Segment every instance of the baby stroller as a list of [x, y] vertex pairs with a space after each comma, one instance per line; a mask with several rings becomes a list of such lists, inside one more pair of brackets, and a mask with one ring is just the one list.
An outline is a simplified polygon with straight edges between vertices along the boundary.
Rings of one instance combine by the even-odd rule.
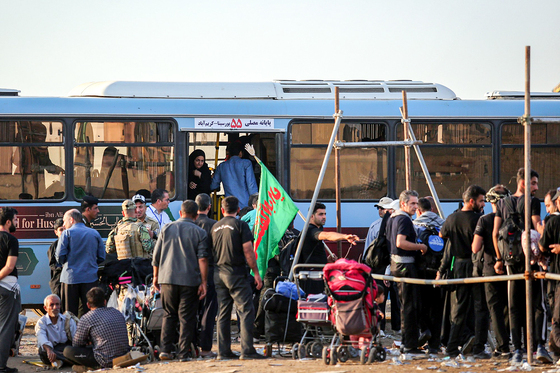
[[377, 343], [378, 327], [377, 308], [374, 300], [377, 294], [377, 287], [370, 275], [372, 270], [367, 265], [358, 263], [352, 260], [340, 259], [333, 263], [327, 264], [323, 270], [330, 309], [330, 319], [335, 328], [336, 334], [330, 345], [323, 347], [322, 356], [325, 364], [335, 365], [338, 360], [345, 363], [350, 357], [350, 348], [358, 345], [361, 350], [360, 359], [361, 364], [370, 363], [376, 360], [383, 361], [386, 357], [386, 350]]
[[299, 298], [297, 302], [297, 312], [296, 319], [299, 324], [303, 326], [304, 333], [299, 342], [294, 344], [292, 348], [292, 357], [295, 359], [302, 359], [307, 357], [318, 358], [322, 358], [322, 351], [324, 346], [330, 345], [335, 334], [329, 315], [329, 309], [327, 301], [327, 296], [324, 294], [311, 294], [306, 297], [302, 298], [300, 290], [302, 288], [301, 283], [307, 281], [319, 281], [324, 285], [323, 272], [324, 265], [312, 264], [298, 264], [293, 267], [295, 284], [298, 290]]
[[100, 271], [100, 285], [105, 287], [106, 293], [111, 296], [107, 305], [119, 309], [124, 315], [129, 333], [129, 339], [132, 349], [147, 354], [149, 361], [154, 361], [158, 354], [158, 349], [163, 313], [159, 294], [152, 293], [150, 287], [152, 275], [152, 267], [149, 259], [141, 258], [134, 258], [107, 262]]

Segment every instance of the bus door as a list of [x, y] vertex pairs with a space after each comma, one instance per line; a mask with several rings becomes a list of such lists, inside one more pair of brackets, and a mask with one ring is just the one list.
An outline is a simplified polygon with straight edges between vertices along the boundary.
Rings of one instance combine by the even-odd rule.
[[[188, 133], [188, 152], [187, 157], [192, 154], [196, 150], [202, 150], [205, 155], [205, 160], [213, 176], [217, 166], [229, 158], [228, 149], [228, 145], [236, 142], [242, 144], [243, 154], [243, 158], [251, 160], [253, 164], [257, 188], [260, 182], [261, 168], [253, 157], [250, 156], [245, 149], [245, 144], [249, 144], [253, 146], [255, 150], [255, 154], [269, 170], [281, 183], [284, 178], [281, 171], [283, 140], [283, 133], [279, 132], [203, 132], [197, 131]], [[211, 194], [212, 200], [212, 210], [211, 214], [214, 219], [218, 220], [222, 217], [220, 207], [221, 200], [226, 196], [222, 184], [219, 189]], [[187, 179], [192, 178], [191, 169], [187, 174]], [[187, 188], [190, 188], [190, 180], [187, 180]]]

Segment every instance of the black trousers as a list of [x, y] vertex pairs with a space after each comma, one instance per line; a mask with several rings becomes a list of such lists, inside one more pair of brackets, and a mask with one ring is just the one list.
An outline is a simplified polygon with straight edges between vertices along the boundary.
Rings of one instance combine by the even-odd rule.
[[207, 281], [207, 295], [199, 302], [199, 314], [198, 345], [203, 351], [212, 351], [213, 336], [215, 324], [215, 320], [218, 308], [217, 295], [214, 282], [214, 266], [209, 266]]
[[552, 317], [553, 321], [550, 335], [550, 339], [549, 344], [550, 350], [556, 354], [560, 354], [560, 281], [555, 281], [555, 286], [553, 308]]
[[[472, 285], [457, 285], [455, 289], [451, 293], [450, 298], [451, 302], [450, 313], [450, 324], [449, 339], [447, 345], [447, 353], [452, 355], [459, 353], [458, 347], [464, 343], [469, 336], [473, 334], [474, 330], [474, 312], [472, 295], [473, 291]], [[471, 259], [462, 259], [456, 258], [453, 270], [453, 278], [462, 278], [471, 277], [473, 265]]]
[[63, 354], [66, 359], [70, 362], [75, 365], [81, 365], [92, 368], [99, 368], [100, 364], [95, 359], [92, 346], [88, 347], [82, 347], [68, 346], [64, 348]]
[[[422, 332], [429, 330], [431, 334], [431, 337], [428, 342], [428, 346], [433, 349], [439, 349], [441, 342], [441, 333], [443, 314], [444, 302], [443, 291], [441, 287], [425, 286], [426, 285], [420, 287], [422, 302], [422, 306], [419, 319], [419, 325]], [[435, 274], [423, 273], [422, 277], [428, 279], [435, 279]]]
[[98, 281], [90, 283], [72, 284], [61, 283], [61, 306], [62, 310], [71, 312], [80, 318], [90, 310], [87, 306], [87, 300], [86, 296], [87, 292], [93, 288], [98, 286]]
[[[419, 335], [418, 322], [418, 315], [421, 309], [419, 285], [398, 283], [398, 288], [401, 305], [401, 320], [402, 342], [403, 347], [409, 349], [413, 349], [417, 347]], [[391, 274], [396, 277], [418, 278], [417, 266], [413, 263], [396, 263], [391, 261]]]
[[196, 326], [196, 316], [199, 302], [198, 295], [198, 286], [185, 286], [166, 284], [161, 284], [161, 291], [162, 307], [165, 311], [165, 315], [163, 321], [161, 334], [162, 352], [170, 353], [174, 349], [173, 345], [177, 339], [177, 325], [179, 323], [178, 358], [186, 358], [191, 344], [195, 340]]
[[[57, 359], [62, 361], [64, 363], [68, 364], [72, 364], [63, 354], [65, 347], [70, 346], [71, 346], [71, 342], [67, 342], [65, 343], [60, 343], [54, 346], [53, 351], [55, 354]], [[42, 362], [46, 364], [51, 365], [51, 361], [49, 360], [48, 355], [45, 349], [41, 346], [40, 348], [39, 346], [38, 353], [40, 358]]]
[[6, 367], [12, 345], [15, 339], [17, 331], [19, 327], [19, 322], [18, 324], [19, 317], [18, 315], [21, 310], [21, 297], [20, 293], [16, 294], [13, 292], [2, 287], [0, 287], [0, 368]]
[[[389, 287], [386, 287], [383, 281], [376, 281], [378, 285], [384, 286], [385, 290], [385, 300], [382, 304], [378, 304], [380, 311], [386, 314], [386, 305], [389, 298], [391, 299], [391, 330], [396, 331], [401, 330], [401, 304], [398, 293], [397, 284], [393, 282], [390, 283]], [[379, 326], [381, 331], [386, 329], [386, 318], [383, 318], [380, 322]]]
[[[508, 281], [509, 291], [509, 312], [512, 341], [515, 350], [520, 349], [524, 344], [523, 331], [525, 330], [526, 322], [525, 310], [526, 308], [525, 280]], [[533, 349], [538, 345], [544, 345], [546, 342], [546, 337], [547, 329], [546, 324], [547, 320], [546, 313], [546, 296], [544, 293], [545, 289], [542, 280], [532, 282], [533, 325], [534, 331], [534, 344]], [[524, 262], [519, 262], [512, 266], [508, 266], [508, 274], [524, 273]]]
[[484, 284], [487, 303], [489, 309], [490, 317], [492, 321], [492, 327], [497, 343], [497, 350], [501, 352], [509, 352], [510, 350], [509, 346], [510, 338], [507, 291], [507, 282], [492, 282]]
[[478, 284], [473, 284], [472, 287], [473, 301], [475, 321], [474, 329], [475, 333], [475, 339], [472, 353], [477, 354], [485, 350], [485, 345], [488, 339], [489, 321], [490, 316], [487, 302], [486, 300], [484, 284], [480, 283]]

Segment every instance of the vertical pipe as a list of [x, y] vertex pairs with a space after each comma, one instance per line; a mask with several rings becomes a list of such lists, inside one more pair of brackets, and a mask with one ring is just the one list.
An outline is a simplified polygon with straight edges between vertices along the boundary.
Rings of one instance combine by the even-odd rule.
[[[335, 158], [335, 184], [336, 216], [336, 231], [341, 234], [341, 196], [340, 183], [341, 179], [340, 170], [340, 149], [335, 148], [334, 152]], [[335, 85], [335, 113], [338, 113], [339, 109], [339, 87]], [[337, 245], [338, 257], [342, 257], [342, 242], [338, 240]], [[335, 141], [340, 141], [339, 131], [337, 129]]]
[[[404, 147], [405, 165], [405, 182], [406, 190], [411, 190], [411, 179], [412, 173], [411, 164], [410, 149], [409, 145]], [[402, 114], [405, 121], [408, 119], [407, 95], [405, 90], [402, 91], [403, 106], [403, 110]], [[404, 140], [409, 140], [410, 138], [409, 128], [406, 121], [403, 124]]]
[[[530, 46], [526, 46], [525, 53], [525, 94], [524, 135], [524, 146], [525, 190], [524, 194], [525, 204], [525, 231], [527, 232], [525, 242], [527, 249], [525, 253], [525, 270], [527, 275], [531, 271], [530, 256], [530, 241], [531, 213], [531, 183], [531, 131], [530, 108]], [[532, 279], [526, 275], [526, 330], [528, 330], [527, 337], [527, 360], [528, 364], [532, 364], [532, 343], [533, 325], [532, 321], [533, 317], [532, 296]]]

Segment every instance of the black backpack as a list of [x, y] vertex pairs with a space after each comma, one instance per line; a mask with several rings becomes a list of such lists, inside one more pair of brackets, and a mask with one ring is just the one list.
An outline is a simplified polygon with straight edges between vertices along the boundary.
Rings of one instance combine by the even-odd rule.
[[386, 267], [390, 264], [390, 255], [388, 241], [385, 234], [387, 222], [390, 217], [390, 214], [386, 214], [382, 219], [378, 236], [375, 240], [371, 242], [366, 251], [365, 257], [363, 262], [375, 271], [379, 270]]
[[498, 239], [498, 247], [500, 254], [506, 265], [513, 265], [522, 261], [524, 257], [522, 245], [522, 234], [524, 227], [522, 218], [522, 214], [524, 203], [524, 197], [518, 198], [518, 202], [516, 207], [514, 207], [512, 197], [510, 195], [504, 199], [504, 203], [509, 215], [505, 220], [499, 230]]
[[437, 228], [430, 225], [419, 226], [418, 242], [426, 245], [428, 249], [425, 254], [417, 258], [419, 268], [434, 273], [438, 271], [444, 254], [445, 242], [439, 235], [439, 231]]
[[279, 260], [281, 271], [283, 276], [288, 276], [293, 264], [294, 259], [296, 250], [300, 239], [301, 233], [296, 236], [291, 238], [284, 246], [280, 252], [279, 256]]

